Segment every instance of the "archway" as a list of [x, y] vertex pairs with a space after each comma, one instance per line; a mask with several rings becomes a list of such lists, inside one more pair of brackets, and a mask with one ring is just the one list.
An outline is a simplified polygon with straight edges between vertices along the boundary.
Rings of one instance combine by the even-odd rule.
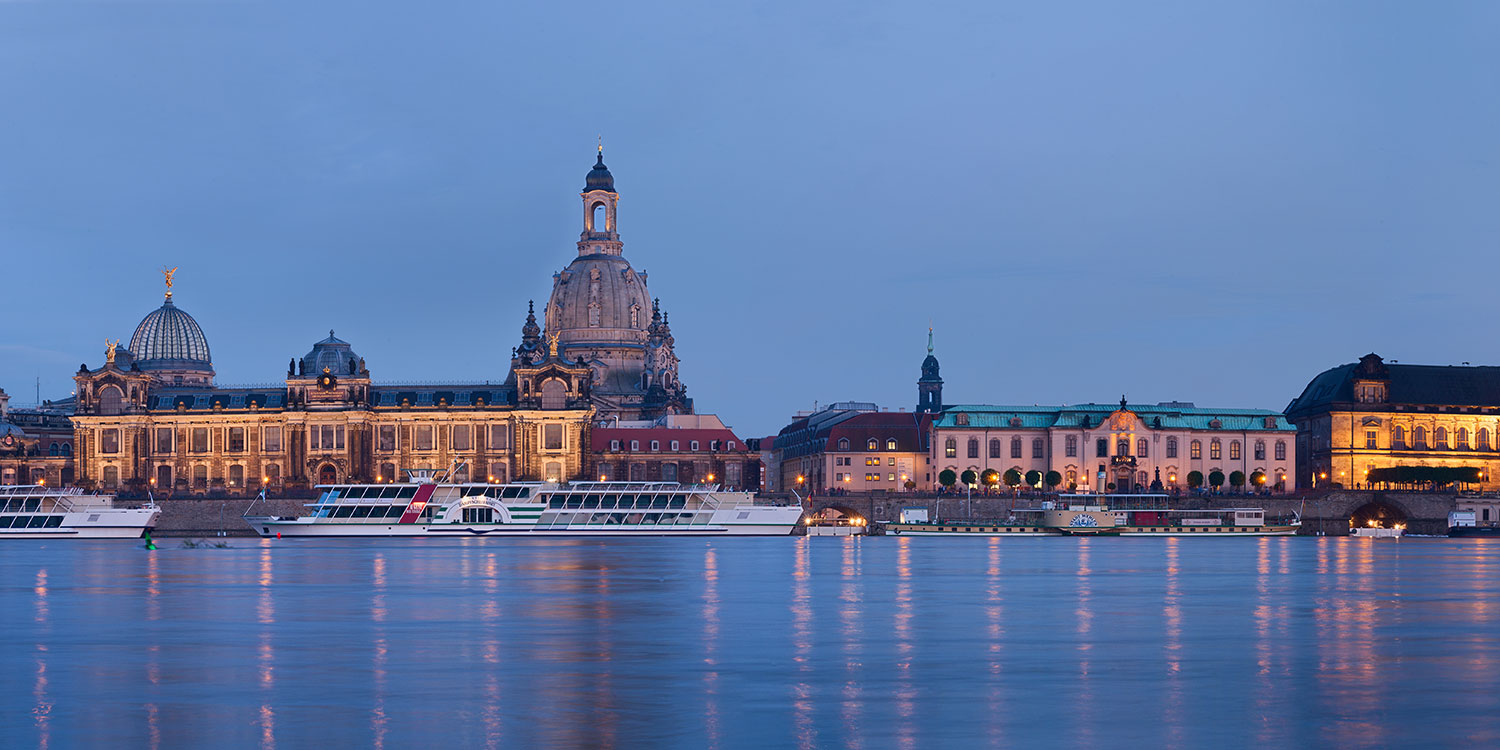
[[319, 485], [327, 485], [337, 483], [337, 472], [335, 467], [330, 464], [325, 464], [319, 469], [318, 478]]
[[1404, 526], [1408, 520], [1408, 516], [1404, 511], [1392, 504], [1377, 500], [1363, 505], [1357, 508], [1351, 513], [1350, 522], [1351, 528], [1366, 527], [1394, 528], [1399, 525]]
[[866, 521], [864, 514], [846, 506], [827, 506], [822, 509], [808, 513], [808, 518], [811, 524], [831, 526], [860, 526], [865, 525]]

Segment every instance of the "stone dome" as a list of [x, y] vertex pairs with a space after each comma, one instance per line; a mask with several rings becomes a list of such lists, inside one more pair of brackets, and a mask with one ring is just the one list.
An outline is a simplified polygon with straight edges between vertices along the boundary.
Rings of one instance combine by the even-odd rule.
[[584, 192], [600, 190], [615, 192], [612, 175], [602, 160], [602, 148], [597, 157], [596, 163], [587, 176]]
[[147, 315], [137, 327], [128, 346], [136, 366], [143, 370], [212, 370], [210, 350], [201, 328], [192, 316], [175, 306], [169, 297], [161, 307]]
[[335, 337], [334, 333], [331, 329], [328, 337], [314, 344], [312, 349], [302, 359], [302, 363], [308, 376], [319, 374], [326, 368], [334, 375], [351, 375], [351, 369], [358, 368], [359, 356], [353, 352], [350, 344]]
[[621, 344], [638, 347], [644, 345], [651, 314], [650, 298], [644, 275], [638, 274], [622, 256], [601, 254], [580, 256], [554, 277], [554, 287], [545, 312], [546, 330], [558, 335], [561, 345], [602, 345]]

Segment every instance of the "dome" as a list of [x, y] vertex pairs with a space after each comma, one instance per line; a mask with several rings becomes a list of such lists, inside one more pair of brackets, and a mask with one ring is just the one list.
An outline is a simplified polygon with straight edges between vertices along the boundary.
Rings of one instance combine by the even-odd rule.
[[594, 166], [587, 176], [584, 192], [600, 190], [611, 192], [615, 192], [612, 175], [602, 160], [602, 148]]
[[143, 370], [212, 370], [209, 346], [201, 329], [192, 316], [180, 309], [168, 298], [161, 307], [147, 315], [137, 327], [128, 346], [136, 365]]
[[612, 345], [643, 346], [651, 316], [651, 307], [645, 277], [637, 273], [621, 255], [601, 255], [580, 256], [554, 277], [554, 287], [545, 312], [545, 324], [548, 332], [558, 334], [561, 345]]
[[335, 375], [346, 375], [352, 373], [360, 359], [348, 343], [335, 337], [331, 329], [328, 337], [316, 343], [306, 356], [301, 359], [308, 377], [320, 373], [326, 368]]

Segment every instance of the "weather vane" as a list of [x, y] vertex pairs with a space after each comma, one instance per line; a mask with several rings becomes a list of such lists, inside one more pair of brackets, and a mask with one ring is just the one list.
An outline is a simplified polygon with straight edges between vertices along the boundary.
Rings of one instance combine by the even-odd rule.
[[179, 267], [175, 267], [169, 268], [163, 265], [162, 272], [164, 276], [167, 289], [165, 297], [169, 300], [172, 296], [172, 289], [174, 276]]

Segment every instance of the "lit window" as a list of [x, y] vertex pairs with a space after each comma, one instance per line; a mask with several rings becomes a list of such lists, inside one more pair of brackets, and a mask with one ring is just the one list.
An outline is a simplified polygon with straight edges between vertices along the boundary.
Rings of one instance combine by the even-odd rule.
[[888, 438], [886, 442], [886, 450], [891, 451], [897, 450], [897, 443], [896, 439], [892, 438]]
[[1240, 460], [1242, 457], [1241, 445], [1239, 441], [1232, 441], [1230, 445], [1230, 460]]
[[1220, 442], [1217, 438], [1210, 441], [1210, 460], [1220, 460], [1222, 457], [1222, 447]]
[[1202, 448], [1201, 441], [1197, 440], [1193, 440], [1190, 444], [1190, 459], [1202, 459]]
[[952, 458], [956, 457], [956, 440], [953, 438], [948, 438], [945, 442], [945, 457]]
[[[1366, 449], [1374, 449], [1378, 448], [1378, 433], [1374, 430], [1366, 430]], [[1257, 444], [1257, 453], [1263, 452], [1262, 444]]]
[[874, 438], [869, 438], [867, 441], [867, 450], [873, 451], [878, 450], [878, 440]]

